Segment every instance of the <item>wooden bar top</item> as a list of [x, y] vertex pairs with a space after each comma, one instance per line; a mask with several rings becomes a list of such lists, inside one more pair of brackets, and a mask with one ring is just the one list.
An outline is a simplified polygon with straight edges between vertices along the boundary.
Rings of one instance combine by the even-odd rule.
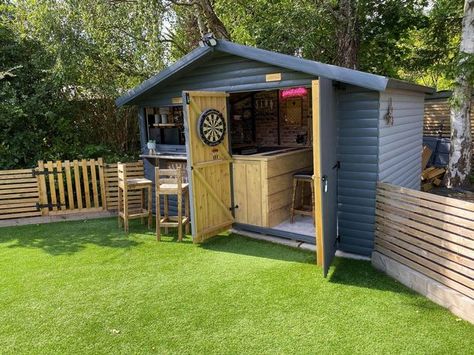
[[260, 153], [251, 154], [247, 155], [237, 155], [235, 154], [231, 157], [235, 160], [246, 160], [267, 161], [272, 160], [291, 155], [300, 153], [306, 151], [310, 151], [313, 149], [309, 147], [293, 147], [275, 151]]
[[185, 153], [181, 154], [173, 154], [161, 153], [159, 154], [145, 154], [139, 155], [140, 158], [151, 159], [158, 159], [169, 160], [184, 161], [188, 160]]

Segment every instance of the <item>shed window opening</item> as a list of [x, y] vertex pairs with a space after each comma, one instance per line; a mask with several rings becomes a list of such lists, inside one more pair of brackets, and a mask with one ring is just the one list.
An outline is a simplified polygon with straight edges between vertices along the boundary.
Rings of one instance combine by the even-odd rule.
[[272, 148], [292, 147], [311, 146], [311, 126], [312, 118], [311, 89], [304, 87], [293, 87], [284, 89], [253, 92], [231, 93], [229, 102], [230, 140], [233, 154], [244, 154], [261, 153]]
[[152, 141], [158, 145], [162, 144], [171, 145], [185, 145], [184, 130], [184, 119], [182, 106], [165, 106], [163, 107], [149, 107], [145, 109], [146, 115], [147, 138], [149, 142]]

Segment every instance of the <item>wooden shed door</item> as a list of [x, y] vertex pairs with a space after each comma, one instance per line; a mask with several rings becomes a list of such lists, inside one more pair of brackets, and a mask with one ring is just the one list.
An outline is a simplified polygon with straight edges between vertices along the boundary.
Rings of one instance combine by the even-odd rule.
[[185, 127], [188, 163], [188, 172], [191, 184], [190, 189], [192, 208], [192, 233], [194, 242], [200, 242], [230, 228], [234, 220], [231, 211], [231, 182], [230, 171], [231, 157], [229, 153], [229, 148], [227, 110], [227, 100], [228, 94], [221, 92], [205, 92], [192, 91], [183, 93], [183, 103], [185, 119]]
[[337, 171], [338, 167], [336, 151], [337, 139], [337, 131], [335, 115], [335, 104], [334, 89], [331, 80], [322, 78], [312, 82], [313, 118], [313, 148], [315, 191], [316, 246], [318, 265], [322, 267], [325, 278], [336, 252], [337, 234]]

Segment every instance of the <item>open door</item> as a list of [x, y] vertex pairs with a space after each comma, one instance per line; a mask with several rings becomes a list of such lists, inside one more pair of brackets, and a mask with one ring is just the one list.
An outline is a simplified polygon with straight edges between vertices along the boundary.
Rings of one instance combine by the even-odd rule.
[[315, 212], [317, 264], [323, 268], [324, 278], [326, 276], [336, 251], [337, 243], [337, 173], [338, 165], [336, 152], [337, 138], [337, 132], [335, 112], [335, 97], [334, 88], [331, 80], [323, 78], [312, 82], [313, 142], [314, 175], [315, 185]]
[[227, 121], [227, 94], [222, 92], [189, 91], [183, 93], [183, 105], [186, 139], [188, 175], [190, 179], [190, 189], [192, 232], [194, 242], [200, 242], [230, 228], [234, 220], [231, 211], [231, 180], [230, 171], [231, 157], [229, 153], [229, 145]]

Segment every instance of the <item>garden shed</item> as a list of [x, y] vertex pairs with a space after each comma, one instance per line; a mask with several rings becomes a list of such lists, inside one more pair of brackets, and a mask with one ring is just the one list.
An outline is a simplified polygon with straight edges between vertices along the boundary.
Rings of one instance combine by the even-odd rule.
[[[381, 181], [419, 190], [420, 182], [424, 103], [425, 94], [433, 92], [430, 88], [377, 75], [330, 65], [221, 40], [208, 38], [197, 48], [174, 64], [129, 91], [116, 101], [117, 105], [137, 105], [139, 109], [140, 132], [147, 177], [152, 179], [154, 166], [186, 166], [190, 182], [192, 231], [194, 240], [201, 241], [231, 227], [254, 232], [259, 232], [316, 244], [318, 264], [323, 265], [326, 273], [336, 249], [369, 256], [373, 249], [375, 213], [376, 182]], [[315, 201], [314, 220], [309, 216], [299, 218], [293, 223], [289, 221], [293, 195], [293, 175], [308, 170], [313, 172], [314, 191], [302, 189], [297, 198]]]

